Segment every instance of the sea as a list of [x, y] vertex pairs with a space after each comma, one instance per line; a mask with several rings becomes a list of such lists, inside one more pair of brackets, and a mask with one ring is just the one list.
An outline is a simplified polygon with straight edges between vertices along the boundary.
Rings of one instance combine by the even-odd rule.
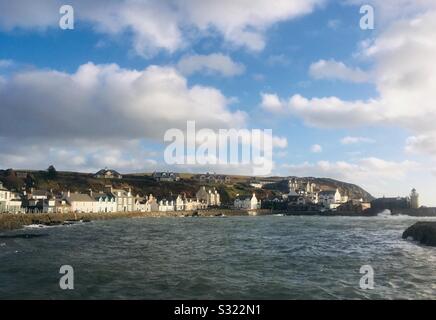
[[423, 246], [410, 240], [401, 239], [403, 231], [417, 221], [431, 221], [436, 219], [400, 216], [354, 217], [277, 216], [233, 217], [139, 218], [111, 220], [35, 229], [24, 229], [0, 233], [0, 299], [266, 299], [334, 299], [436, 299], [436, 248]]

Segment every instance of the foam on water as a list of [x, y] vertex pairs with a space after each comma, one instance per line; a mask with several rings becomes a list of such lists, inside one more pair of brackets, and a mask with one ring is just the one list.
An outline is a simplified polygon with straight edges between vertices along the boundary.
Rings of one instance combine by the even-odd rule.
[[[128, 298], [151, 299], [384, 299], [436, 299], [436, 268], [436, 248], [425, 247], [401, 238], [403, 230], [422, 218], [408, 217], [281, 217], [269, 216], [265, 217], [241, 217], [185, 219], [169, 218], [147, 218], [100, 221], [71, 228], [28, 229], [28, 233], [36, 234], [45, 233], [45, 237], [27, 238], [13, 237], [2, 240], [5, 244], [0, 251], [0, 298], [85, 299], [91, 298], [110, 299]], [[75, 289], [67, 292], [59, 289], [59, 267], [66, 264], [73, 266], [76, 278]], [[359, 286], [361, 265], [373, 266], [375, 274], [375, 290], [362, 290]]]

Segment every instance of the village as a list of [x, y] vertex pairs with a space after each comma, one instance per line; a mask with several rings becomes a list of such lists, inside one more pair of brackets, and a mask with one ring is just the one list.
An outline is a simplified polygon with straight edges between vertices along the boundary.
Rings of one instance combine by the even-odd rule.
[[[362, 197], [353, 197], [337, 188], [333, 189], [326, 189], [314, 182], [306, 179], [291, 178], [283, 181], [287, 183], [288, 192], [279, 192], [274, 198], [266, 197], [262, 198], [257, 194], [269, 185], [273, 185], [278, 180], [258, 179], [251, 181], [250, 185], [253, 189], [251, 195], [241, 196], [237, 193], [235, 198], [223, 203], [221, 196], [215, 186], [230, 184], [231, 180], [229, 176], [206, 173], [197, 177], [200, 186], [195, 195], [190, 197], [185, 192], [175, 195], [171, 194], [158, 198], [152, 194], [142, 195], [133, 192], [131, 187], [123, 188], [116, 188], [111, 184], [107, 184], [100, 190], [94, 190], [90, 189], [84, 192], [65, 190], [57, 191], [40, 189], [32, 187], [23, 187], [21, 191], [8, 190], [0, 180], [0, 213], [22, 213], [26, 214], [39, 213], [109, 213], [132, 212], [192, 212], [226, 209], [253, 214], [264, 214], [280, 212], [302, 214], [325, 214], [329, 213], [344, 214], [372, 214], [388, 210], [394, 211], [400, 209], [416, 210], [420, 208], [419, 201], [419, 195], [414, 188], [409, 197], [382, 198], [369, 200]], [[172, 172], [153, 172], [152, 177], [157, 183], [162, 184], [180, 181], [180, 174]], [[112, 182], [122, 180], [123, 176], [116, 171], [105, 168], [94, 174], [94, 178]]]

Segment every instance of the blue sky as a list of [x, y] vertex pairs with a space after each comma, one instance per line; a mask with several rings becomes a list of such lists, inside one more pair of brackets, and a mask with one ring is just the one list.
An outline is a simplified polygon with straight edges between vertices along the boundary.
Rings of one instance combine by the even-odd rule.
[[[329, 177], [359, 184], [375, 195], [405, 195], [415, 186], [421, 194], [425, 205], [436, 205], [433, 188], [436, 181], [436, 134], [431, 125], [436, 118], [435, 91], [429, 90], [436, 81], [428, 72], [436, 69], [431, 53], [436, 53], [432, 30], [436, 6], [435, 1], [385, 1], [281, 0], [273, 5], [263, 0], [243, 3], [185, 0], [183, 6], [175, 0], [167, 3], [122, 0], [105, 2], [72, 1], [75, 21], [74, 30], [63, 30], [58, 27], [60, 1], [51, 0], [35, 2], [20, 0], [13, 4], [5, 0], [0, 0], [0, 82], [1, 112], [6, 115], [0, 135], [0, 168], [41, 169], [53, 164], [60, 170], [94, 171], [106, 166], [125, 172], [140, 172], [170, 168], [163, 162], [163, 129], [182, 126], [188, 120], [196, 120], [201, 126], [215, 129], [226, 127], [270, 129], [281, 142], [274, 146], [274, 166], [272, 174]], [[367, 3], [373, 6], [375, 14], [375, 30], [360, 29], [360, 6]], [[175, 169], [196, 172], [212, 171], [246, 174], [245, 168], [191, 166]], [[269, 105], [266, 96], [277, 102], [274, 106]], [[411, 34], [416, 35], [421, 41], [415, 41]]]

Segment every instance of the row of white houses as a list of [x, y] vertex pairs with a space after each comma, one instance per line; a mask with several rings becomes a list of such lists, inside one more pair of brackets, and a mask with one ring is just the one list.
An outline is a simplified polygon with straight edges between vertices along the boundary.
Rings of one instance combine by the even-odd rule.
[[18, 210], [11, 211], [6, 205], [0, 212], [20, 212], [35, 213], [39, 212], [48, 213], [65, 213], [69, 212], [82, 213], [143, 212], [168, 211], [190, 211], [220, 206], [220, 195], [216, 189], [207, 189], [203, 187], [197, 192], [195, 198], [189, 199], [181, 195], [167, 199], [158, 200], [151, 194], [147, 196], [143, 197], [133, 195], [131, 189], [116, 189], [109, 185], [101, 192], [95, 192], [91, 190], [87, 193], [69, 192], [71, 191], [63, 192], [55, 196], [50, 192], [39, 190], [30, 190], [30, 192], [23, 194], [24, 204], [22, 208], [21, 199], [18, 205]]

